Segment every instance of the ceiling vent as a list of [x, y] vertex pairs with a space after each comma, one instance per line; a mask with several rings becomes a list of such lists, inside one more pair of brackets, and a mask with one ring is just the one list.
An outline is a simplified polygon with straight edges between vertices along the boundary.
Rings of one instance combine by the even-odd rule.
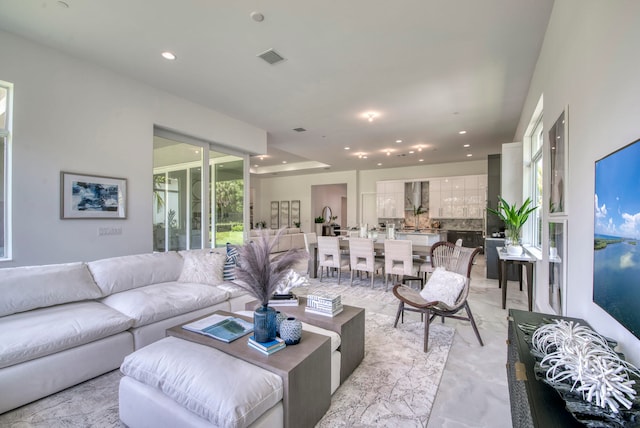
[[270, 49], [258, 55], [258, 57], [262, 58], [264, 60], [268, 63], [272, 65], [279, 62], [284, 61], [282, 60], [286, 59], [272, 49]]
[[297, 132], [305, 132], [306, 130], [305, 128], [300, 127], [292, 129]]

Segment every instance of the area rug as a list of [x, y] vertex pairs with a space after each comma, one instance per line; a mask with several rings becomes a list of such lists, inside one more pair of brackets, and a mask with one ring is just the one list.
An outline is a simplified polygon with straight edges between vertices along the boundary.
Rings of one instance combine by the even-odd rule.
[[[423, 325], [414, 314], [408, 314], [404, 323], [393, 329], [393, 315], [398, 304], [391, 292], [384, 290], [384, 285], [379, 283], [371, 290], [368, 280], [349, 286], [311, 279], [309, 286], [293, 290], [300, 295], [305, 295], [319, 289], [340, 294], [344, 304], [365, 307], [365, 357], [361, 364], [333, 395], [330, 408], [316, 427], [426, 427], [454, 334], [454, 328], [434, 322], [430, 330], [429, 349], [427, 353], [422, 352]], [[12, 411], [0, 415], [0, 426], [13, 428], [78, 427], [117, 428], [123, 427], [118, 418], [118, 384], [122, 374], [116, 370], [104, 375]]]

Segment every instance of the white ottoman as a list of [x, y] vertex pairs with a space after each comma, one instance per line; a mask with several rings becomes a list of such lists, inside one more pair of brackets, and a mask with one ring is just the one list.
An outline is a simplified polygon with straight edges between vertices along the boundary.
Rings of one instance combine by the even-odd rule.
[[277, 375], [254, 365], [235, 358], [213, 348], [168, 336], [135, 352], [126, 357], [121, 367], [124, 376], [120, 383], [119, 396], [120, 420], [131, 428], [146, 427], [282, 427], [284, 423], [282, 403], [283, 391], [282, 379]]

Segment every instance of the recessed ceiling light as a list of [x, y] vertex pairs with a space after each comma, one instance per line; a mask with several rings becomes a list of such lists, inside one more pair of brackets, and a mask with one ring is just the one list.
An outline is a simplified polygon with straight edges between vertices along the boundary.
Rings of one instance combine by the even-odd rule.
[[254, 163], [254, 167], [257, 168], [260, 166], [256, 164], [255, 165]]
[[470, 157], [474, 156], [470, 153], [469, 153], [465, 156]]
[[416, 152], [412, 150], [408, 152], [410, 153], [408, 154], [413, 154]]
[[382, 163], [377, 163], [377, 166], [382, 166]]
[[419, 162], [424, 162], [424, 159], [419, 159]]
[[368, 158], [365, 154], [363, 157], [363, 159], [367, 159]]
[[369, 111], [362, 114], [362, 117], [367, 119], [369, 122], [373, 122], [374, 119], [378, 117], [379, 117], [379, 113], [373, 111]]
[[283, 164], [286, 164], [288, 162], [286, 161], [282, 161]]
[[402, 141], [403, 140], [399, 139], [394, 142], [398, 143], [402, 143]]
[[463, 147], [466, 148], [470, 147], [470, 144], [464, 144]]
[[350, 150], [350, 147], [346, 146], [348, 147], [344, 147], [344, 150]]
[[176, 59], [176, 55], [171, 52], [167, 51], [161, 53], [162, 57], [168, 60], [174, 60]]
[[462, 135], [467, 133], [467, 131], [463, 130], [464, 131], [459, 131], [459, 135], [460, 133]]

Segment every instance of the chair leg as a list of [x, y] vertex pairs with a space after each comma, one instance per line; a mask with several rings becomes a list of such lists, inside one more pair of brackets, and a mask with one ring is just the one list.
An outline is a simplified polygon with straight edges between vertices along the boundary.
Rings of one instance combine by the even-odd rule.
[[338, 285], [340, 284], [341, 274], [341, 268], [337, 268], [338, 274]]
[[352, 286], [353, 284], [354, 270], [351, 270], [351, 276], [350, 285]]
[[320, 266], [320, 282], [322, 282], [324, 270], [324, 267], [322, 266]]
[[395, 320], [394, 324], [394, 328], [398, 327], [397, 326], [397, 324], [401, 314], [404, 312], [404, 302], [400, 301], [399, 304]]
[[465, 302], [465, 307], [470, 321], [473, 329], [481, 346], [484, 346], [483, 342], [480, 335], [474, 319], [471, 312], [468, 302]]
[[375, 272], [372, 272], [371, 275], [371, 286], [372, 290], [374, 288], [374, 284]]
[[428, 347], [429, 331], [430, 319], [429, 310], [427, 307], [424, 311], [425, 318], [424, 323], [424, 333], [423, 348], [423, 352], [427, 353]]

